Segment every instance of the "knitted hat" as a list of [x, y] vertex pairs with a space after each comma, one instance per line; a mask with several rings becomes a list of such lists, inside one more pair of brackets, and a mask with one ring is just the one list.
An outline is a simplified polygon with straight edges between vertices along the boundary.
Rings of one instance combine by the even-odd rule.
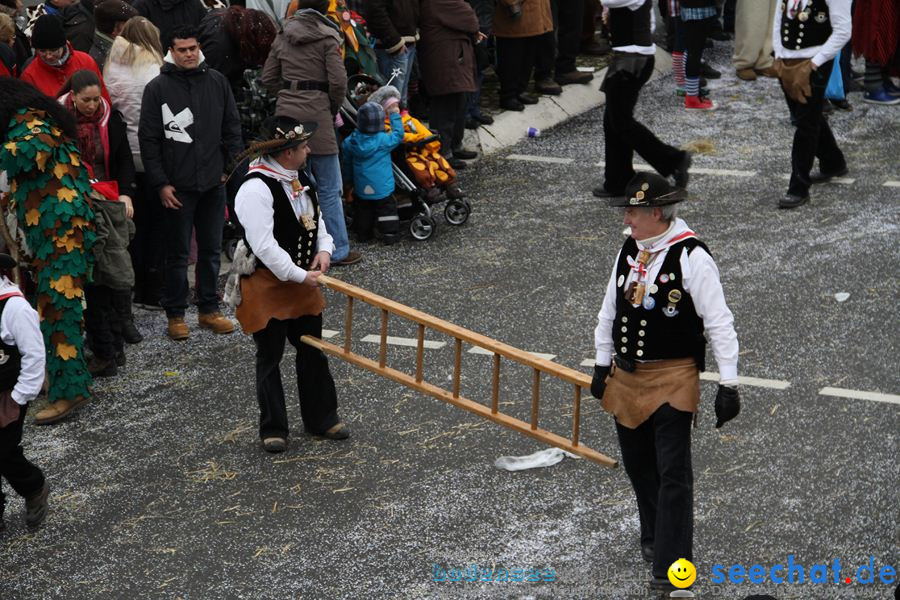
[[67, 42], [64, 31], [62, 20], [55, 15], [45, 14], [38, 18], [32, 30], [31, 44], [33, 48], [40, 50], [50, 50], [60, 48], [66, 46]]
[[385, 112], [381, 105], [371, 101], [365, 103], [359, 108], [357, 116], [357, 127], [361, 133], [374, 134], [384, 131]]
[[401, 95], [398, 89], [390, 84], [379, 88], [369, 96], [369, 101], [380, 104], [386, 111], [392, 106], [400, 103]]

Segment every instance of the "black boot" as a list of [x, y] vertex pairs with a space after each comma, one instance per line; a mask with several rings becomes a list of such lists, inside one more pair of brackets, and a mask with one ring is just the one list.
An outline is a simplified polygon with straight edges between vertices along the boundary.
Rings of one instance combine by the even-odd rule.
[[122, 322], [122, 335], [125, 342], [129, 344], [136, 344], [143, 341], [143, 337], [131, 319]]

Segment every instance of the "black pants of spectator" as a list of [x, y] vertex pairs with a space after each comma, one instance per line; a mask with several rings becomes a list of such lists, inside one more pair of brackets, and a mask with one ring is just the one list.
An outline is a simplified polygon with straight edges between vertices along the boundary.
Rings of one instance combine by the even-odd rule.
[[515, 99], [526, 90], [529, 81], [534, 68], [537, 53], [541, 45], [539, 40], [540, 36], [533, 36], [521, 38], [514, 38], [496, 37], [497, 71], [500, 87], [500, 101]]
[[541, 47], [537, 53], [534, 77], [536, 81], [553, 79], [554, 69], [557, 76], [577, 70], [575, 62], [579, 49], [581, 39], [585, 0], [560, 0], [551, 3], [555, 31], [541, 35]]
[[256, 388], [260, 411], [259, 430], [260, 438], [275, 437], [286, 437], [289, 433], [288, 419], [280, 369], [286, 339], [296, 348], [296, 373], [301, 416], [306, 431], [313, 433], [322, 433], [338, 423], [336, 390], [325, 353], [300, 341], [300, 337], [307, 334], [321, 339], [322, 325], [322, 314], [287, 320], [270, 319], [266, 328], [253, 334], [253, 338], [256, 345]]
[[685, 152], [661, 142], [649, 129], [634, 119], [634, 109], [642, 87], [649, 79], [653, 71], [654, 58], [650, 55], [640, 73], [618, 72], [604, 81], [603, 88], [606, 94], [606, 102], [603, 120], [605, 143], [605, 189], [612, 194], [623, 194], [626, 184], [635, 174], [632, 163], [635, 151], [657, 171], [664, 176], [672, 174], [685, 157]]
[[370, 241], [376, 228], [386, 242], [396, 241], [399, 237], [399, 218], [396, 200], [392, 194], [380, 200], [368, 200], [354, 196], [353, 209], [353, 226], [359, 241]]
[[693, 475], [691, 457], [691, 428], [694, 414], [677, 410], [665, 403], [649, 419], [633, 430], [616, 423], [623, 464], [636, 495], [641, 529], [641, 544], [654, 544], [653, 576], [665, 578], [670, 565], [681, 557], [692, 562], [693, 516]]
[[[130, 318], [130, 290], [116, 290], [102, 285], [88, 284], [85, 288], [86, 310], [84, 314], [85, 320], [85, 328], [90, 348], [94, 355], [103, 360], [112, 360], [124, 350], [124, 342], [122, 331], [124, 313], [127, 308], [127, 318]], [[127, 307], [122, 307], [124, 303], [123, 298], [128, 301]]]
[[452, 151], [461, 149], [463, 140], [466, 115], [467, 102], [469, 94], [465, 92], [459, 92], [450, 94], [431, 96], [430, 103], [429, 124], [434, 132], [439, 134], [442, 147], [441, 152], [444, 156], [450, 156]]
[[27, 410], [27, 406], [21, 406], [19, 416], [17, 420], [0, 429], [0, 519], [4, 513], [6, 497], [2, 490], [2, 482], [4, 478], [17, 494], [27, 499], [34, 497], [42, 489], [45, 479], [41, 470], [25, 458], [21, 444], [25, 417]]
[[685, 68], [685, 77], [693, 77], [697, 78], [701, 77], [702, 67], [701, 61], [707, 37], [715, 20], [711, 18], [710, 19], [688, 20], [684, 20], [677, 26], [682, 29], [684, 36], [684, 48], [687, 53]]
[[135, 302], [155, 305], [159, 305], [163, 282], [163, 269], [165, 254], [165, 209], [162, 205], [156, 191], [146, 184], [146, 179], [144, 173], [137, 173], [138, 190], [133, 200], [134, 209], [135, 235], [129, 247], [135, 276], [135, 288], [134, 292]]
[[810, 175], [815, 159], [819, 158], [819, 168], [824, 173], [833, 173], [846, 168], [845, 157], [838, 146], [828, 122], [823, 114], [824, 93], [834, 62], [833, 60], [819, 66], [811, 75], [811, 86], [812, 95], [806, 98], [807, 102], [802, 104], [785, 95], [788, 106], [797, 123], [794, 136], [791, 155], [792, 171], [788, 190], [789, 194], [804, 197], [808, 195], [811, 184]]
[[220, 186], [204, 192], [174, 192], [183, 206], [177, 210], [165, 209], [166, 239], [166, 250], [164, 279], [165, 283], [161, 303], [169, 317], [183, 317], [188, 304], [189, 285], [187, 278], [187, 266], [193, 229], [196, 233], [197, 250], [196, 281], [199, 312], [205, 314], [219, 311], [219, 302], [217, 291], [225, 207], [225, 197], [224, 188]]

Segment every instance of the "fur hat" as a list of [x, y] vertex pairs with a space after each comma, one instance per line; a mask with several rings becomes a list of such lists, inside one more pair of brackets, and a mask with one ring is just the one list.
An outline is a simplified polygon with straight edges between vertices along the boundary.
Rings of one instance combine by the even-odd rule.
[[381, 87], [371, 94], [368, 100], [380, 104], [386, 111], [392, 106], [401, 102], [401, 95], [398, 89], [391, 85], [387, 85]]
[[357, 115], [357, 127], [361, 133], [372, 134], [378, 133], [384, 131], [385, 112], [381, 105], [371, 101], [368, 101], [359, 108]]
[[65, 35], [62, 21], [59, 17], [49, 14], [44, 14], [37, 19], [33, 28], [31, 40], [32, 47], [39, 50], [51, 50], [63, 47], [67, 45], [67, 41]]

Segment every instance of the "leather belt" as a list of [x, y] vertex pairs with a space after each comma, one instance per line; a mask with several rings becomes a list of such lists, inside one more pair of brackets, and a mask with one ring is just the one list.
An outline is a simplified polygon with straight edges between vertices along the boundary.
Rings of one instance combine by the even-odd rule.
[[330, 88], [328, 82], [312, 81], [294, 81], [282, 80], [282, 89], [285, 89], [293, 91], [306, 90], [313, 90], [328, 93]]
[[636, 362], [632, 360], [622, 357], [616, 354], [613, 358], [614, 362], [618, 368], [630, 373], [636, 371]]

